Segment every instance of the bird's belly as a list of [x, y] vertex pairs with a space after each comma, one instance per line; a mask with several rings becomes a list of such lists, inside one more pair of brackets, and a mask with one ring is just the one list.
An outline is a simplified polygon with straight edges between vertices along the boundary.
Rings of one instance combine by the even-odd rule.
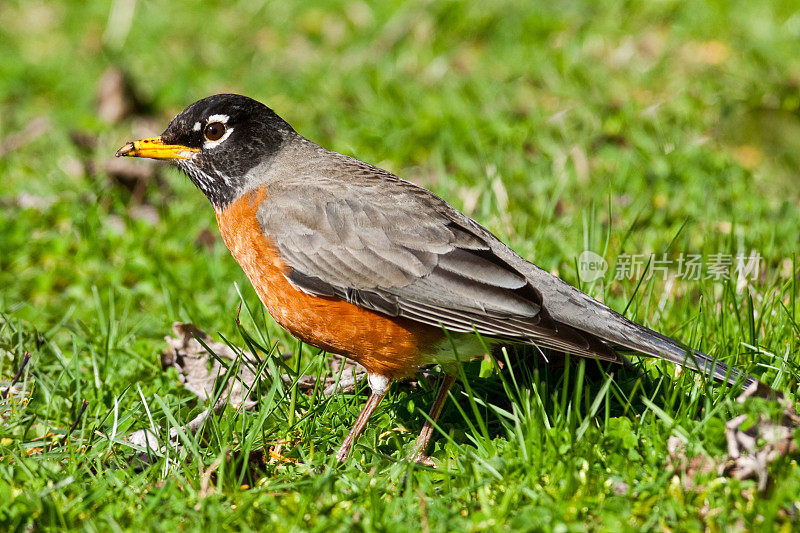
[[286, 278], [287, 266], [280, 258], [276, 249], [263, 233], [257, 220], [257, 208], [266, 197], [266, 189], [260, 189], [242, 197], [223, 210], [217, 210], [217, 218], [223, 239], [232, 254], [245, 272], [271, 316], [294, 336], [313, 346], [354, 359], [369, 371], [394, 380], [412, 375], [420, 366], [434, 361], [446, 340], [442, 330], [403, 318], [386, 316], [357, 306], [340, 299], [313, 296], [297, 289]]

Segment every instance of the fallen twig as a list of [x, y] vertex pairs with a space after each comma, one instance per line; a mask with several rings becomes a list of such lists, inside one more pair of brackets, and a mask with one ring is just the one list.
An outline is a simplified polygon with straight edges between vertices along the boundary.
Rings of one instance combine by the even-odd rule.
[[86, 399], [82, 399], [82, 404], [79, 410], [73, 423], [67, 432], [62, 438], [60, 443], [62, 446], [65, 445], [72, 433], [78, 425], [89, 403]]
[[31, 357], [30, 352], [25, 352], [23, 359], [17, 372], [7, 388], [2, 392], [2, 398], [5, 399], [9, 396], [12, 389], [20, 379], [25, 368], [29, 361]]

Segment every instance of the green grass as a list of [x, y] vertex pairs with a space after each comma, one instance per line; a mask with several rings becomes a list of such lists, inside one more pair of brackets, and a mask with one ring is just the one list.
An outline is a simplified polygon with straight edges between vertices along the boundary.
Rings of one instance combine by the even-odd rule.
[[[760, 278], [739, 292], [734, 281], [611, 279], [582, 287], [621, 312], [754, 374], [795, 398], [800, 377], [798, 277], [800, 98], [800, 13], [793, 2], [492, 2], [364, 2], [331, 0], [317, 3], [138, 3], [127, 32], [123, 10], [110, 17], [107, 2], [0, 2], [0, 140], [22, 130], [37, 117], [46, 117], [51, 129], [0, 158], [0, 376], [8, 382], [27, 350], [33, 355], [21, 381], [28, 399], [0, 403], [0, 522], [6, 529], [171, 530], [482, 530], [797, 529], [800, 477], [796, 456], [772, 463], [768, 491], [756, 492], [754, 483], [704, 473], [689, 491], [668, 467], [667, 438], [681, 435], [692, 453], [725, 454], [724, 423], [737, 414], [776, 413], [769, 401], [735, 403], [736, 391], [696, 379], [663, 363], [643, 362], [639, 370], [617, 370], [612, 381], [593, 361], [552, 369], [512, 355], [503, 371], [468, 364], [469, 389], [459, 385], [445, 409], [432, 452], [440, 467], [434, 471], [397, 461], [409, 454], [434, 392], [395, 384], [346, 465], [337, 467], [332, 456], [364, 402], [364, 394], [307, 397], [268, 379], [259, 384], [260, 405], [253, 413], [228, 409], [195, 436], [184, 434], [182, 451], [144, 463], [136, 451], [109, 439], [154, 426], [165, 430], [187, 422], [204, 408], [180, 384], [175, 371], [162, 372], [158, 358], [173, 321], [189, 321], [242, 347], [247, 334], [264, 345], [264, 365], [279, 353], [292, 352], [288, 365], [314, 375], [328, 368], [317, 352], [296, 342], [265, 315], [251, 287], [218, 238], [210, 249], [195, 242], [204, 229], [217, 234], [213, 213], [203, 195], [173, 169], [147, 184], [143, 197], [159, 216], [154, 223], [135, 216], [128, 192], [102, 170], [119, 145], [137, 135], [133, 121], [110, 125], [96, 116], [94, 97], [96, 81], [111, 64], [125, 69], [157, 118], [154, 135], [184, 106], [213, 92], [237, 91], [266, 102], [306, 136], [329, 148], [378, 164], [430, 188], [487, 226], [523, 255], [577, 285], [576, 258], [585, 248], [601, 253], [612, 266], [622, 254], [731, 254], [757, 252], [763, 257]], [[279, 441], [297, 464], [268, 462], [261, 451]], [[80, 149], [69, 138], [75, 130], [97, 137], [93, 149]], [[89, 406], [66, 444], [60, 443], [85, 398]], [[238, 328], [235, 317], [241, 300], [252, 311]]]

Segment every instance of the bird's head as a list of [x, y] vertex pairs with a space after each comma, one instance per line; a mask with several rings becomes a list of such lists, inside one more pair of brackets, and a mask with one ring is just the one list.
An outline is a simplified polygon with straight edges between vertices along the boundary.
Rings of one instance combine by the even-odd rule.
[[218, 94], [200, 100], [190, 105], [175, 117], [160, 136], [129, 142], [117, 151], [116, 156], [141, 157], [171, 161], [187, 174], [216, 207], [222, 207], [234, 200], [246, 186], [248, 174], [255, 168], [269, 161], [295, 131], [268, 107], [253, 99], [235, 94]]

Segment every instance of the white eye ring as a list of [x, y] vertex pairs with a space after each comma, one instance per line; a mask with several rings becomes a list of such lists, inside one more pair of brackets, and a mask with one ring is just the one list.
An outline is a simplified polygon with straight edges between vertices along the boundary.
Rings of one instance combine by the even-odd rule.
[[[227, 139], [233, 131], [233, 127], [227, 127], [226, 123], [229, 117], [226, 115], [212, 115], [208, 120], [205, 127], [203, 129], [203, 134], [206, 139], [203, 145], [203, 149], [207, 150], [214, 149]], [[223, 128], [223, 134], [218, 138], [209, 137], [208, 127], [216, 124], [219, 127]]]

